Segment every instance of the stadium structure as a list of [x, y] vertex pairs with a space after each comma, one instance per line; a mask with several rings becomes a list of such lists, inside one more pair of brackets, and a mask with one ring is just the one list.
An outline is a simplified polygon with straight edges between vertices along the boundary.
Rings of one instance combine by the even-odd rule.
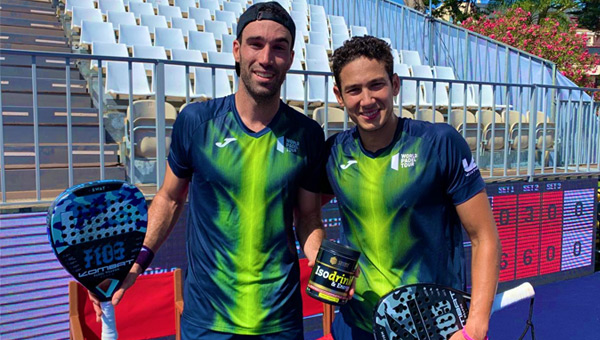
[[[75, 290], [69, 294], [70, 275], [57, 262], [48, 243], [45, 224], [48, 206], [59, 193], [75, 184], [102, 179], [124, 179], [138, 186], [151, 201], [165, 174], [172, 125], [184, 105], [234, 93], [237, 89], [232, 46], [238, 18], [253, 1], [241, 0], [0, 0], [0, 321], [1, 339], [66, 339], [72, 334], [74, 321], [83, 318], [73, 306]], [[466, 139], [486, 181], [503, 248], [499, 289], [511, 288], [524, 281], [540, 284], [591, 275], [596, 261], [600, 164], [600, 104], [591, 95], [600, 89], [580, 88], [560, 73], [554, 63], [388, 0], [278, 0], [290, 13], [297, 26], [294, 62], [282, 88], [282, 100], [320, 123], [327, 136], [354, 126], [334, 98], [330, 58], [332, 51], [352, 36], [372, 34], [387, 41], [393, 49], [395, 71], [401, 78], [401, 92], [395, 100], [395, 113], [402, 117], [452, 125]], [[186, 267], [183, 217], [147, 272], [150, 276]], [[340, 221], [334, 200], [323, 208], [324, 221], [329, 239], [339, 240]], [[322, 305], [304, 296], [306, 321], [322, 314]], [[306, 262], [302, 260], [304, 285], [307, 279]], [[465, 251], [469, 254], [470, 244], [465, 237]], [[174, 327], [161, 336], [174, 334]]]

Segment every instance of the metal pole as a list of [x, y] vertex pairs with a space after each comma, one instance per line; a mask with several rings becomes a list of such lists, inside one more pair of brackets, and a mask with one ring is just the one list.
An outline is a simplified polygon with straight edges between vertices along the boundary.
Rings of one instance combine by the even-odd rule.
[[328, 76], [325, 76], [324, 81], [324, 125], [325, 137], [327, 138], [329, 137], [328, 116]]
[[[570, 155], [570, 145], [571, 139], [570, 141], [571, 133], [571, 121], [573, 120], [573, 116], [571, 114], [569, 117], [565, 116], [566, 122], [566, 129], [564, 147], [565, 163], [565, 167], [564, 172], [566, 173], [568, 171], [568, 167]], [[569, 112], [572, 108], [572, 100], [571, 102], [572, 91], [573, 90], [569, 89], [568, 96], [567, 107], [566, 111]]]
[[186, 104], [189, 104], [190, 102], [190, 82], [189, 65], [185, 65], [185, 72], [186, 78], [185, 76], [186, 84]]
[[590, 166], [592, 154], [591, 152], [592, 146], [593, 127], [594, 105], [594, 92], [591, 93], [590, 104], [590, 110], [588, 126], [588, 140], [587, 151], [586, 155], [587, 161], [586, 171], [590, 172]]
[[[546, 161], [545, 163], [546, 146], [547, 124], [546, 109], [545, 111], [547, 93], [549, 89], [547, 88], [541, 88], [543, 89], [542, 100], [542, 111], [544, 120], [543, 121], [543, 126], [542, 131], [543, 129], [542, 138], [542, 149], [540, 158], [541, 168], [541, 172], [543, 175], [545, 171]], [[537, 112], [532, 113], [537, 116]], [[542, 83], [543, 85], [543, 80]]]
[[[520, 107], [519, 105], [518, 130], [517, 146], [516, 167], [516, 175], [520, 175], [520, 170], [521, 154], [522, 148], [521, 144], [522, 130], [523, 104], [522, 106], [523, 96], [523, 87], [519, 85], [519, 89], [518, 100]], [[518, 71], [517, 74], [519, 74]]]
[[36, 198], [37, 201], [41, 201], [40, 169], [40, 163], [39, 140], [39, 128], [38, 105], [37, 82], [37, 63], [36, 56], [32, 56], [32, 85], [33, 107], [34, 138], [35, 169], [35, 176]]
[[583, 91], [579, 90], [579, 106], [577, 116], [577, 130], [575, 133], [576, 142], [575, 147], [576, 152], [575, 157], [575, 172], [579, 172], [579, 165], [581, 161], [581, 139], [582, 135], [583, 113]]
[[[553, 173], [557, 173], [558, 155], [558, 142], [557, 144], [558, 138], [559, 128], [561, 121], [561, 115], [555, 113], [554, 116], [555, 127], [554, 128], [554, 156]], [[554, 88], [552, 92], [553, 104], [553, 109], [559, 113], [560, 106], [559, 95], [559, 91], [555, 91]]]
[[2, 202], [4, 203], [7, 201], [6, 194], [7, 190], [6, 185], [6, 172], [4, 154], [4, 133], [3, 116], [2, 95], [1, 97], [2, 90], [2, 86], [0, 81], [0, 184], [2, 188], [1, 193]]
[[103, 179], [105, 178], [105, 164], [104, 154], [105, 136], [103, 118], [103, 83], [102, 64], [102, 60], [99, 60], [98, 65], [98, 90], [99, 96], [98, 105], [99, 133], [100, 141], [99, 145], [100, 155], [100, 178]]
[[405, 17], [405, 9], [403, 6], [401, 9], [401, 17], [400, 24], [401, 22], [400, 35], [400, 45], [399, 49], [400, 51], [404, 49], [404, 27], [405, 25], [404, 21]]
[[[375, 36], [379, 36], [379, 25], [380, 27], [379, 20], [379, 9], [380, 3], [379, 5], [379, 0], [376, 0], [375, 5], [376, 6], [375, 11], [375, 26], [376, 24], [375, 31]], [[373, 24], [373, 20], [371, 20], [372, 25]]]
[[[535, 151], [536, 143], [535, 139], [536, 135], [535, 131], [536, 121], [537, 115], [530, 115], [530, 126], [529, 131], [528, 162], [528, 167], [527, 174], [531, 182], [533, 178], [535, 168]], [[530, 112], [537, 112], [536, 104], [537, 106], [537, 85], [531, 89], [530, 108]]]
[[[135, 184], [135, 150], [134, 143], [135, 145], [134, 130], [134, 126], [133, 126], [136, 115], [134, 111], [133, 100], [133, 85], [132, 64], [130, 60], [128, 63], [128, 75], [129, 79], [128, 90], [129, 95], [128, 99], [129, 111], [129, 137], [130, 143], [129, 147], [130, 163], [130, 180], [132, 184]], [[153, 64], [154, 72], [156, 72], [156, 64]]]
[[66, 95], [67, 127], [67, 146], [68, 150], [67, 154], [68, 174], [68, 185], [69, 187], [73, 186], [73, 151], [72, 128], [71, 89], [70, 68], [70, 58], [66, 58], [65, 62], [66, 82]]
[[165, 128], [165, 65], [163, 61], [159, 61], [157, 67], [156, 74], [157, 78], [156, 83], [156, 119], [155, 132], [157, 143], [157, 187], [161, 188], [166, 172], [166, 156], [165, 143], [166, 139]]
[[[469, 61], [470, 41], [469, 43], [470, 37], [468, 29], [467, 31], [465, 31], [465, 52], [463, 71], [463, 80], [468, 80], [468, 69]], [[467, 84], [464, 84], [465, 88], [467, 87]]]
[[[556, 122], [556, 112], [555, 103], [553, 100], [551, 103], [551, 116], [550, 116], [552, 121]], [[555, 85], [556, 81], [557, 73], [557, 69], [556, 64], [552, 64], [552, 85]], [[552, 92], [551, 94], [553, 99], [556, 97], [554, 93], [559, 92], [554, 88], [552, 88]]]
[[[480, 155], [482, 151], [481, 130], [481, 124], [479, 123], [477, 125], [476, 143], [477, 147], [476, 158], [476, 163], [480, 165]], [[481, 104], [482, 90], [482, 85], [478, 83], [478, 109], [476, 115], [476, 122], [482, 122], [481, 121], [481, 114], [482, 108]]]
[[431, 0], [430, 3], [430, 16], [425, 19], [427, 20], [428, 18], [429, 23], [428, 28], [429, 32], [428, 37], [428, 61], [430, 66], [432, 67], [434, 63], [433, 48], [434, 30], [435, 26], [435, 22], [431, 10]]

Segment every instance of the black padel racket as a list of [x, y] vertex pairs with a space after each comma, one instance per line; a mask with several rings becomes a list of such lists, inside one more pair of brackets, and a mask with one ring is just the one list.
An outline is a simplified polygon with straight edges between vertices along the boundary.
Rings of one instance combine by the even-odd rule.
[[[374, 309], [373, 332], [376, 340], [444, 340], [449, 339], [451, 335], [463, 328], [468, 316], [468, 303], [471, 297], [468, 293], [458, 290], [434, 284], [415, 284], [399, 287], [382, 297]], [[511, 304], [528, 298], [533, 299], [535, 292], [530, 283], [524, 283], [519, 286], [496, 295], [492, 309], [492, 313]]]
[[112, 180], [104, 180], [81, 184], [70, 188], [57, 197], [49, 209], [47, 220], [47, 231], [51, 245], [58, 260], [67, 271], [86, 288], [100, 298], [103, 313], [102, 322], [102, 340], [118, 339], [114, 316], [114, 310], [110, 300], [115, 291], [119, 288], [135, 261], [142, 246], [147, 226], [147, 206], [143, 194], [134, 186], [122, 181]]

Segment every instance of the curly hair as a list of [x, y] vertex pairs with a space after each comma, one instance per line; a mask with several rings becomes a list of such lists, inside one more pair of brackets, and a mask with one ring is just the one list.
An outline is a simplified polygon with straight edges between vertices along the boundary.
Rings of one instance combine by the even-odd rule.
[[388, 74], [391, 81], [393, 74], [393, 58], [390, 45], [385, 41], [375, 37], [366, 35], [368, 36], [357, 36], [345, 41], [343, 45], [334, 51], [332, 58], [333, 66], [333, 71], [336, 84], [340, 87], [341, 85], [340, 75], [342, 68], [359, 57], [366, 57], [367, 59], [376, 60], [383, 63], [386, 71]]

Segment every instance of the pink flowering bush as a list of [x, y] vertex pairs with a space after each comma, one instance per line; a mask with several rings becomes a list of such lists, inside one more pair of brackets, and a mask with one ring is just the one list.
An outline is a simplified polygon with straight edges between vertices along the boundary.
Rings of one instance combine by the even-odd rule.
[[[474, 18], [469, 18], [462, 22], [463, 27], [474, 32], [481, 34], [555, 63], [559, 71], [579, 86], [584, 87], [594, 87], [593, 81], [586, 74], [600, 65], [600, 57], [590, 54], [586, 47], [587, 36], [576, 34], [576, 25], [572, 24], [567, 28], [562, 28], [557, 20], [550, 18], [545, 18], [540, 25], [532, 23], [532, 14], [520, 8], [510, 9], [503, 13], [495, 12], [488, 16], [482, 16], [478, 19]], [[596, 93], [596, 97], [600, 100], [600, 93]]]

